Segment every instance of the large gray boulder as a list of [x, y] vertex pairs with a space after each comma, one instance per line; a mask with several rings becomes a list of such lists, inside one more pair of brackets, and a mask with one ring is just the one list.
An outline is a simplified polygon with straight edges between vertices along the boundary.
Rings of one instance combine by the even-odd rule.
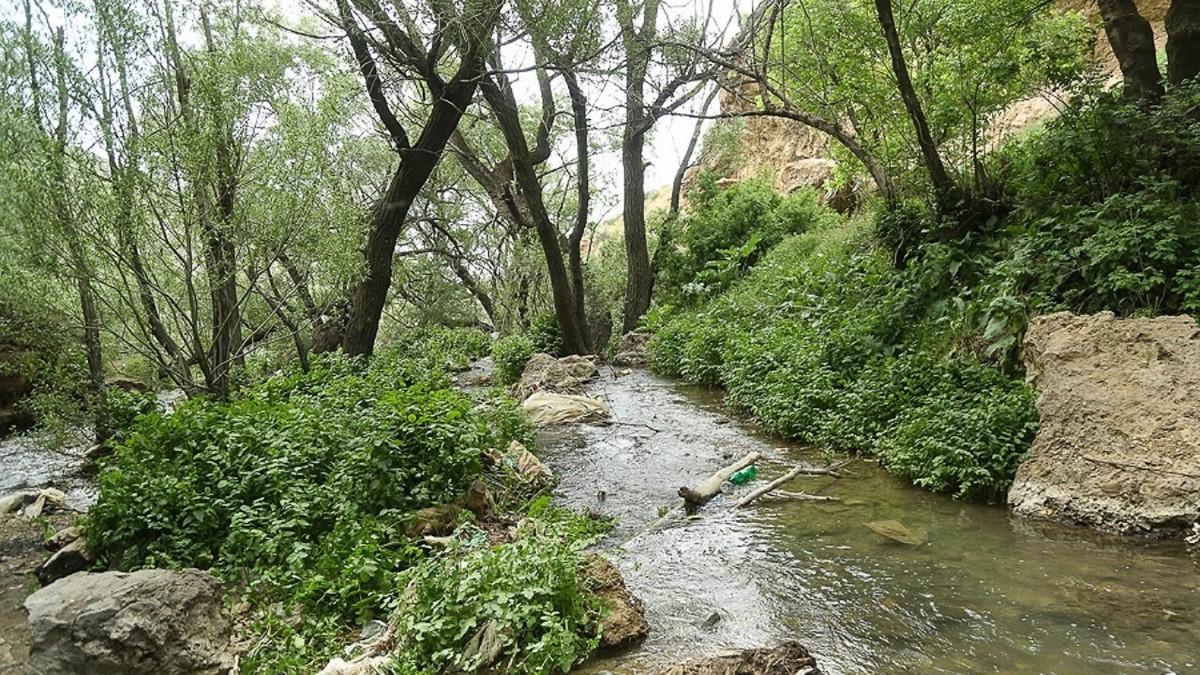
[[1039, 392], [1040, 427], [1027, 460], [1019, 467], [1007, 499], [1016, 515], [1086, 524], [1106, 531], [1183, 537], [1200, 518], [1200, 327], [1193, 318], [1185, 316], [1118, 320], [1110, 313], [1087, 316], [1059, 313], [1033, 319], [1026, 336], [1025, 355], [1028, 376]]
[[31, 675], [222, 675], [231, 671], [233, 659], [229, 652], [230, 624], [218, 580], [200, 570], [146, 570], [132, 573], [76, 573], [35, 592], [24, 602], [33, 639], [26, 671]]

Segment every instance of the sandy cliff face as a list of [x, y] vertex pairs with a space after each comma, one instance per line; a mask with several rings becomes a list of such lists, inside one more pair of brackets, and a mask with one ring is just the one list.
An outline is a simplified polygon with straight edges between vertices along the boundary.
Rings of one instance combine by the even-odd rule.
[[1148, 319], [1116, 319], [1112, 312], [1080, 317], [1066, 312], [1034, 318], [1025, 338], [1025, 359], [1029, 378], [1039, 392], [1038, 408], [1042, 423], [1026, 461], [1020, 466], [1007, 499], [1015, 514], [1026, 517], [1074, 522], [1114, 532], [1181, 535], [1200, 519], [1200, 328], [1191, 316], [1171, 316]]
[[[777, 190], [789, 192], [804, 186], [824, 187], [836, 165], [829, 157], [827, 137], [797, 122], [775, 118], [758, 117], [745, 119], [740, 154], [742, 160], [727, 178], [736, 182], [763, 175], [772, 181]], [[1046, 97], [1034, 97], [1014, 104], [1002, 114], [997, 123], [999, 136], [1007, 137], [1056, 114], [1054, 103]], [[1095, 58], [1106, 70], [1119, 77], [1117, 62], [1101, 25], [1095, 0], [1058, 0], [1057, 5], [1062, 11], [1081, 11], [1095, 24], [1097, 36]], [[1139, 11], [1151, 22], [1160, 50], [1165, 44], [1166, 39], [1163, 22], [1170, 0], [1136, 0]], [[739, 111], [743, 105], [732, 96], [722, 96], [722, 108], [726, 111]], [[836, 202], [847, 197], [826, 191], [825, 200]]]

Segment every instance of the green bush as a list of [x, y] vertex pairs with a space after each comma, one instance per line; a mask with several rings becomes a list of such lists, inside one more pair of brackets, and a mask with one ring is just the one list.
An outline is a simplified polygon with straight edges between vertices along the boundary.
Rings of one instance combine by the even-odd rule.
[[1200, 312], [1200, 138], [1200, 121], [1194, 112], [1200, 104], [1200, 83], [1173, 88], [1159, 105], [1150, 107], [1123, 101], [1114, 93], [1091, 88], [1076, 95], [1063, 114], [1036, 133], [1005, 149], [1008, 181], [1018, 207], [1010, 229], [1018, 235], [1013, 256], [1013, 272], [1034, 305], [1045, 311], [1064, 309], [1084, 313], [1110, 310], [1122, 315]]
[[663, 287], [669, 293], [679, 291], [695, 296], [711, 295], [722, 290], [756, 263], [764, 253], [787, 236], [826, 226], [836, 220], [833, 212], [819, 205], [815, 193], [805, 190], [783, 197], [762, 180], [749, 180], [714, 193], [701, 203], [695, 212], [681, 221], [678, 234], [660, 256], [660, 276]]
[[407, 332], [398, 337], [387, 353], [395, 359], [415, 363], [432, 370], [458, 371], [469, 367], [471, 362], [488, 354], [491, 347], [491, 337], [481, 330], [472, 328], [425, 327]]
[[952, 492], [955, 496], [992, 500], [1002, 500], [1037, 430], [1038, 420], [1032, 391], [1016, 382], [1006, 382], [983, 388], [974, 393], [951, 389], [933, 392], [918, 406], [905, 408], [893, 421], [894, 426], [882, 436], [877, 446], [878, 453], [889, 470], [921, 487], [940, 492]]
[[535, 352], [533, 341], [525, 335], [511, 335], [497, 340], [493, 345], [491, 354], [495, 364], [495, 373], [494, 378], [497, 383], [506, 386], [515, 383], [520, 377], [526, 364]]
[[897, 474], [927, 488], [973, 498], [994, 499], [1002, 495], [1032, 437], [1037, 418], [1028, 388], [995, 368], [980, 364], [969, 347], [984, 345], [985, 323], [1004, 314], [995, 309], [1002, 290], [986, 271], [991, 259], [976, 247], [929, 246], [905, 271], [894, 270], [887, 252], [871, 246], [862, 227], [823, 228], [783, 240], [743, 281], [701, 307], [677, 315], [660, 327], [651, 342], [650, 355], [654, 368], [699, 383], [726, 387], [727, 403], [754, 416], [769, 431], [825, 449], [877, 453]]
[[[444, 554], [427, 559], [402, 574], [398, 584], [406, 591], [393, 618], [399, 637], [397, 670], [402, 673], [476, 672], [482, 668], [477, 654], [468, 654], [467, 644], [490, 624], [503, 645], [498, 659], [507, 673], [547, 675], [566, 671], [593, 651], [598, 644], [597, 621], [602, 608], [596, 598], [582, 590], [582, 549], [597, 539], [587, 533], [589, 519], [573, 515], [568, 518], [528, 519], [512, 545], [489, 546], [482, 531]], [[460, 531], [456, 539], [463, 542], [466, 534]]]
[[564, 344], [560, 327], [556, 315], [552, 312], [542, 312], [535, 317], [529, 329], [529, 336], [535, 353], [544, 353], [557, 357], [563, 356]]
[[[518, 428], [520, 424], [496, 425], [477, 414], [470, 399], [446, 388], [446, 380], [418, 376], [416, 370], [379, 362], [369, 368], [354, 360], [330, 357], [316, 362], [310, 372], [281, 377], [250, 389], [246, 398], [224, 403], [201, 399], [186, 401], [171, 416], [141, 416], [132, 436], [116, 449], [115, 457], [100, 475], [101, 496], [86, 520], [89, 542], [103, 566], [121, 570], [157, 566], [213, 568], [227, 578], [248, 578], [275, 590], [278, 597], [350, 619], [375, 615], [380, 597], [392, 591], [394, 574], [412, 563], [417, 553], [402, 535], [403, 513], [458, 498], [478, 472], [481, 450], [508, 444], [496, 428]], [[516, 414], [511, 408], [490, 411], [492, 418]]]
[[118, 387], [109, 387], [106, 392], [105, 399], [107, 421], [111, 435], [110, 442], [115, 443], [121, 443], [128, 439], [133, 431], [137, 419], [143, 415], [148, 415], [160, 411], [156, 396], [152, 393], [147, 393], [131, 391]]

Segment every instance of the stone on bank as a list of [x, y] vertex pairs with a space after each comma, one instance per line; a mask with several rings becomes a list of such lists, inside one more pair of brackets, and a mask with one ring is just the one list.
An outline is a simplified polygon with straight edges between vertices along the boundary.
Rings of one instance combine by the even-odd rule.
[[170, 571], [154, 569], [135, 572], [76, 573], [40, 589], [25, 600], [32, 640], [26, 673], [32, 675], [222, 675], [231, 671], [233, 660], [229, 650], [230, 622], [218, 580], [199, 570]]

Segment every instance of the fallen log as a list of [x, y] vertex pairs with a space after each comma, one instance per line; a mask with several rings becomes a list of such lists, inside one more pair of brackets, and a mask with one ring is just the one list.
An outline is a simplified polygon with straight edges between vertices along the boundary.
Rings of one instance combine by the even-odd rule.
[[[796, 467], [783, 476], [751, 492], [736, 503], [735, 508], [744, 508], [762, 496], [780, 487], [801, 475], [831, 476], [840, 478], [842, 474], [838, 471], [847, 464], [849, 460], [823, 468]], [[838, 501], [837, 498], [808, 495], [802, 493], [795, 498], [813, 501]]]
[[756, 451], [748, 454], [735, 463], [726, 467], [715, 473], [704, 482], [695, 488], [680, 487], [678, 491], [679, 496], [683, 498], [689, 512], [705, 504], [719, 493], [722, 485], [734, 473], [757, 462], [761, 457], [761, 453]]

